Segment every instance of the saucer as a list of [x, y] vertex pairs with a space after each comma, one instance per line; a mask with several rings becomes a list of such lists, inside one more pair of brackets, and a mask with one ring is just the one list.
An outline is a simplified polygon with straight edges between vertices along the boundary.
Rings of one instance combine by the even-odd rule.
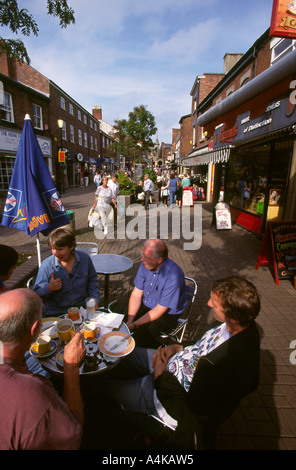
[[31, 346], [30, 351], [31, 355], [32, 355], [35, 357], [41, 358], [45, 358], [50, 356], [55, 352], [57, 348], [57, 344], [56, 341], [52, 340], [51, 341], [51, 346], [50, 350], [43, 354], [39, 354], [37, 350], [37, 343], [35, 343]]
[[59, 366], [62, 367], [64, 366], [64, 350], [63, 350], [60, 352], [59, 353], [56, 358], [56, 361]]

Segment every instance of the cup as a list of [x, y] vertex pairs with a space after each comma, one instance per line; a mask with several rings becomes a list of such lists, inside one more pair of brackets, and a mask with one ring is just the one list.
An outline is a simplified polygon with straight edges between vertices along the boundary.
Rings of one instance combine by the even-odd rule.
[[95, 323], [93, 322], [89, 323], [84, 324], [83, 329], [83, 334], [84, 338], [93, 339], [94, 339], [99, 332], [100, 331], [100, 327], [97, 327]]
[[73, 321], [75, 321], [79, 319], [79, 311], [78, 307], [72, 307], [68, 309], [68, 318], [72, 320]]
[[91, 297], [86, 299], [86, 305], [88, 317], [90, 315], [95, 315], [95, 311], [96, 299]]
[[36, 341], [36, 349], [38, 353], [39, 354], [41, 355], [46, 353], [46, 352], [50, 351], [51, 347], [51, 337], [46, 335], [42, 336], [42, 335], [38, 337]]
[[70, 341], [72, 337], [72, 334], [75, 335], [75, 328], [72, 320], [67, 318], [66, 319], [60, 320], [57, 324], [57, 330], [60, 340], [65, 341]]

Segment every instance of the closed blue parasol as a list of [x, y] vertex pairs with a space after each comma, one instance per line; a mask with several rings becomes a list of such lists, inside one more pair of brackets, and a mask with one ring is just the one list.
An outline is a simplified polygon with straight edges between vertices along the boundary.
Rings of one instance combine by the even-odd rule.
[[39, 239], [39, 232], [46, 236], [54, 229], [64, 225], [69, 224], [69, 219], [63, 207], [61, 199], [50, 174], [32, 126], [30, 116], [26, 114], [23, 130], [21, 135], [12, 176], [6, 200], [1, 224], [24, 232], [32, 237], [37, 235], [37, 246], [38, 262], [40, 267], [41, 261]]

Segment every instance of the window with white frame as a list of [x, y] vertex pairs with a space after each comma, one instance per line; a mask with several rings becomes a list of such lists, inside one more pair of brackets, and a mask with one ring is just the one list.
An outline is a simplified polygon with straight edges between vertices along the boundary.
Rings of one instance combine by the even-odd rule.
[[0, 185], [1, 189], [6, 190], [10, 189], [9, 188], [10, 181], [12, 176], [13, 168], [14, 170], [15, 157], [11, 157], [7, 156], [8, 157], [1, 157], [0, 162]]
[[78, 131], [78, 141], [79, 145], [83, 146], [82, 145], [82, 132], [79, 128]]
[[95, 131], [97, 131], [97, 123], [95, 121], [94, 126]]
[[270, 44], [270, 48], [272, 49], [271, 58], [271, 65], [275, 63], [287, 54], [296, 48], [296, 39], [288, 38], [279, 38], [277, 37], [272, 40]]
[[74, 126], [70, 124], [70, 141], [71, 143], [75, 143], [74, 128]]
[[1, 114], [2, 120], [10, 122], [14, 122], [14, 115], [13, 111], [12, 98], [11, 94], [4, 92], [4, 102], [5, 103], [1, 104]]
[[98, 145], [97, 138], [95, 138], [95, 151], [98, 151]]
[[42, 111], [42, 107], [38, 105], [34, 104], [33, 105], [33, 119], [34, 127], [38, 129], [43, 130], [43, 122]]
[[84, 113], [84, 124], [88, 125], [87, 124], [87, 117]]
[[61, 109], [66, 110], [66, 105], [65, 98], [61, 96], [60, 99], [60, 103]]
[[82, 121], [81, 120], [81, 112], [78, 108], [77, 114], [78, 116], [78, 120]]
[[87, 134], [88, 133], [84, 132], [84, 147], [86, 147], [87, 149], [88, 145], [88, 139]]
[[72, 103], [69, 103], [69, 114], [73, 116], [74, 114], [74, 108]]
[[90, 136], [90, 147], [92, 151], [94, 148], [94, 141], [93, 136]]
[[90, 124], [89, 122], [90, 125], [91, 130], [93, 127], [93, 122], [90, 118]]
[[67, 122], [63, 121], [62, 136], [62, 140], [67, 140], [67, 134], [66, 130], [67, 128], [66, 123]]

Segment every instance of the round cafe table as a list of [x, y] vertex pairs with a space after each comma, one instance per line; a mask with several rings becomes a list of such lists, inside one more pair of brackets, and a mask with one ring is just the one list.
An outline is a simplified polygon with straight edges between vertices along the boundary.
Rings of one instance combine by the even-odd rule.
[[[98, 340], [91, 342], [86, 342], [86, 347], [87, 353], [85, 358], [79, 368], [79, 373], [81, 377], [86, 376], [86, 377], [106, 371], [114, 367], [119, 363], [123, 356], [112, 358], [107, 358], [100, 351], [98, 347], [99, 337]], [[56, 344], [56, 348], [53, 353], [43, 357], [36, 357], [41, 366], [46, 370], [60, 377], [63, 375], [63, 358], [62, 353], [65, 346], [65, 343], [59, 339], [57, 335], [52, 338], [52, 341]], [[126, 334], [131, 332], [125, 323], [122, 323], [118, 330]], [[96, 360], [92, 363], [88, 363], [88, 352]], [[76, 329], [79, 331], [81, 324], [79, 324]]]
[[104, 308], [106, 311], [110, 311], [109, 304], [109, 279], [110, 275], [120, 274], [128, 270], [133, 266], [133, 262], [128, 258], [124, 256], [115, 254], [99, 254], [91, 256], [91, 259], [94, 265], [95, 269], [97, 273], [105, 276], [104, 294]]

